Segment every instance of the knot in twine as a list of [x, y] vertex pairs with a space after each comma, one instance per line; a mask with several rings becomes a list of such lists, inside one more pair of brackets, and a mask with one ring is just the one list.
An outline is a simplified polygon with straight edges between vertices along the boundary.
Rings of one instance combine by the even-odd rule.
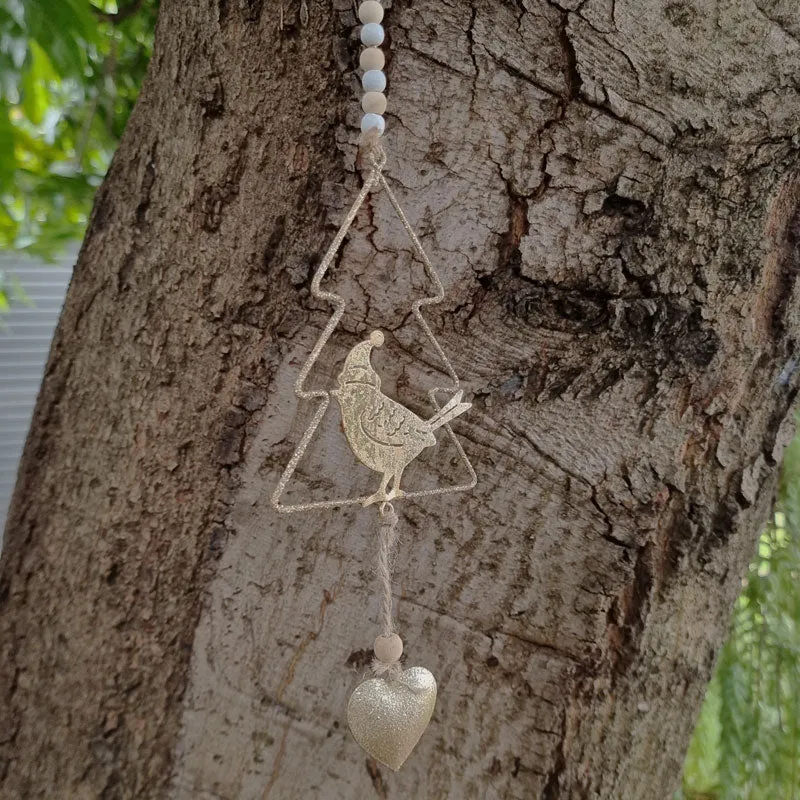
[[377, 136], [371, 136], [372, 131], [364, 135], [360, 141], [359, 154], [359, 159], [361, 162], [361, 169], [369, 170], [369, 174], [366, 180], [372, 190], [379, 187], [382, 172], [387, 162], [387, 154], [380, 141]]

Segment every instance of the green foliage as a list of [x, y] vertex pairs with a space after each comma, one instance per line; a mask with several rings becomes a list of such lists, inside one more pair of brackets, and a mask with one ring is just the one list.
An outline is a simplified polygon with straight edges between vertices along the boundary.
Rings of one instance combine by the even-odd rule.
[[[156, 0], [129, 0], [132, 4], [119, 10], [112, 0], [0, 0], [0, 249], [20, 250], [50, 260], [70, 242], [82, 238], [96, 188], [101, 182], [134, 103], [150, 57], [157, 5]], [[0, 279], [0, 305], [6, 304], [14, 289]]]
[[682, 793], [677, 796], [692, 800], [793, 800], [800, 797], [800, 593], [797, 585], [800, 574], [800, 437], [789, 448], [784, 464], [778, 504], [773, 519], [759, 540], [758, 548], [734, 611], [730, 636], [719, 659], [685, 763]]
[[719, 798], [719, 752], [722, 726], [721, 719], [721, 701], [720, 682], [715, 674], [707, 690], [703, 711], [695, 729], [693, 741], [686, 758], [683, 779], [687, 800], [698, 798]]

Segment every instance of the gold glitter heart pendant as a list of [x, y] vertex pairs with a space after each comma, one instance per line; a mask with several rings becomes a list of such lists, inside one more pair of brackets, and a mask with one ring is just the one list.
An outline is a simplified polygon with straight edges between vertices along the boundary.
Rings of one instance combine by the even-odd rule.
[[358, 744], [372, 757], [394, 770], [398, 770], [412, 752], [428, 725], [435, 707], [437, 692], [437, 684], [431, 672], [422, 667], [413, 667], [403, 672], [396, 679], [376, 678], [366, 680], [357, 687], [350, 698], [347, 713], [349, 727]]

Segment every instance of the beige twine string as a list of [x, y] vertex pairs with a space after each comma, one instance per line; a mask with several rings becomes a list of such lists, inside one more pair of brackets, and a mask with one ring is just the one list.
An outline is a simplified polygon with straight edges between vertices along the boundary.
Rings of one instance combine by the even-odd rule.
[[392, 578], [394, 564], [395, 548], [397, 540], [397, 530], [399, 519], [391, 503], [384, 503], [380, 510], [381, 517], [380, 528], [380, 544], [378, 558], [378, 574], [382, 589], [382, 617], [383, 635], [388, 638], [394, 632], [393, 613]]
[[[380, 505], [379, 546], [377, 565], [377, 571], [381, 589], [381, 611], [382, 635], [388, 637], [394, 634], [392, 580], [398, 535], [398, 527], [399, 519], [391, 503], [385, 502]], [[397, 678], [402, 672], [402, 668], [399, 663], [387, 664], [375, 657], [372, 664], [374, 673], [379, 676], [386, 675], [392, 679]]]

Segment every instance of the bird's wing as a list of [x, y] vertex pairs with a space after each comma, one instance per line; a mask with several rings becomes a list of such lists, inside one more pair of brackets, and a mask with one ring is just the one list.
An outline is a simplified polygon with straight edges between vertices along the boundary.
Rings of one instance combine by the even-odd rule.
[[374, 401], [361, 415], [359, 421], [361, 427], [366, 436], [378, 444], [397, 447], [405, 446], [420, 436], [425, 436], [425, 423], [417, 415], [397, 402], [380, 393], [376, 393]]

